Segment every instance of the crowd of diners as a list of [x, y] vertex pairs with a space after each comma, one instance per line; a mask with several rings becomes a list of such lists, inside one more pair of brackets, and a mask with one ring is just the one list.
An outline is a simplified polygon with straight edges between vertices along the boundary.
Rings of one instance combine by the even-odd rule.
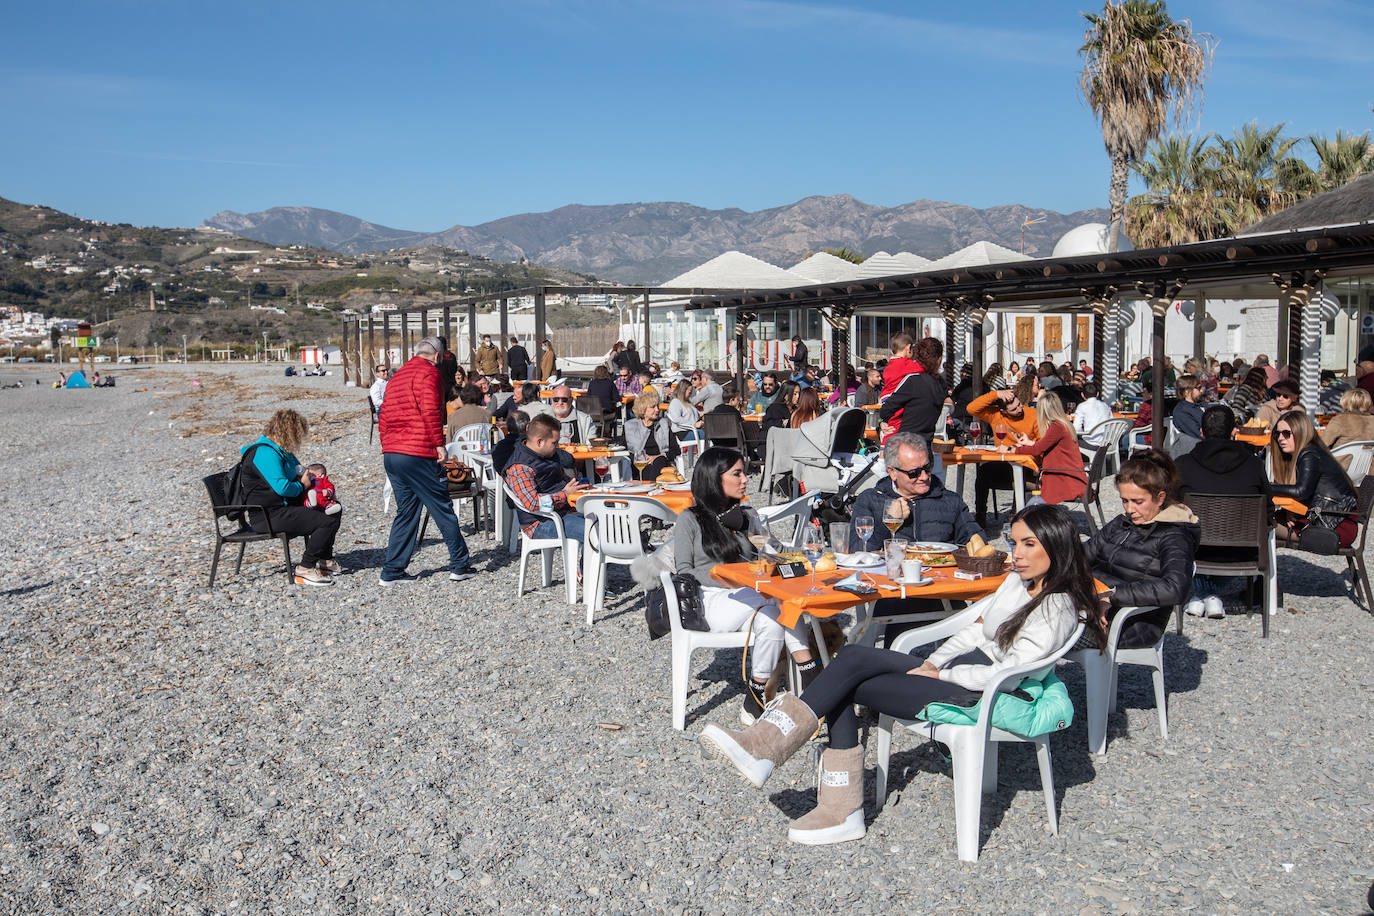
[[[500, 430], [491, 461], [515, 496], [519, 528], [535, 537], [552, 535], [551, 511], [559, 515], [566, 536], [582, 540], [585, 524], [569, 497], [586, 487], [565, 444], [591, 442], [617, 408], [625, 408], [617, 437], [649, 480], [673, 463], [684, 443], [702, 440], [706, 416], [719, 412], [755, 418], [761, 437], [744, 445], [757, 448], [771, 426], [799, 427], [838, 405], [873, 408], [880, 422], [878, 482], [860, 493], [852, 508], [850, 542], [878, 552], [889, 538], [964, 543], [977, 532], [996, 536], [985, 505], [989, 492], [1013, 485], [1004, 464], [980, 464], [972, 508], [938, 475], [933, 440], [987, 433], [999, 448], [1035, 458], [1034, 491], [1004, 529], [1012, 569], [995, 592], [979, 601], [976, 620], [923, 658], [879, 647], [845, 646], [824, 669], [812, 655], [802, 626], [783, 626], [777, 600], [715, 578], [716, 566], [751, 559], [764, 523], [747, 502], [749, 455], [737, 448], [705, 447], [691, 466], [693, 505], [680, 514], [667, 541], [650, 558], [657, 567], [698, 580], [709, 629], [754, 633], [738, 730], [708, 724], [699, 735], [703, 747], [759, 787], [826, 722], [815, 809], [790, 823], [789, 839], [806, 844], [836, 843], [864, 836], [861, 722], [855, 707], [906, 718], [934, 702], [971, 703], [998, 672], [1010, 667], [1050, 660], [1083, 625], [1076, 648], [1102, 649], [1113, 618], [1124, 608], [1147, 608], [1122, 630], [1121, 648], [1157, 644], [1175, 605], [1198, 617], [1225, 617], [1225, 600], [1243, 591], [1246, 580], [1193, 575], [1194, 559], [1250, 559], [1253, 549], [1200, 547], [1201, 526], [1186, 502], [1190, 493], [1291, 496], [1308, 511], [1277, 511], [1273, 521], [1281, 543], [1331, 553], [1357, 536], [1356, 487], [1330, 448], [1373, 438], [1374, 353], [1356, 366], [1354, 386], [1324, 373], [1319, 431], [1284, 370], [1260, 355], [1251, 363], [1185, 362], [1181, 370], [1166, 366], [1173, 425], [1188, 447], [1166, 451], [1147, 443], [1122, 460], [1114, 482], [1123, 510], [1086, 538], [1062, 504], [1080, 498], [1087, 476], [1081, 447], [1116, 447], [1093, 439], [1093, 429], [1116, 414], [1146, 415], [1151, 367], [1145, 360], [1123, 374], [1116, 405], [1102, 403], [1089, 365], [990, 365], [978, 397], [966, 364], [951, 387], [944, 382], [942, 343], [895, 334], [888, 359], [850, 371], [846, 390], [794, 353], [791, 369], [753, 374], [744, 389], [718, 383], [710, 372], [645, 364], [631, 342], [615, 345], [586, 387], [581, 405], [551, 359], [541, 366], [516, 346], [501, 352], [486, 337], [467, 371], [439, 338], [425, 338], [393, 376], [382, 364], [370, 395], [377, 404], [384, 464], [398, 501], [380, 585], [405, 582], [421, 508], [430, 510], [449, 546], [451, 580], [477, 576], [435, 464], [458, 431], [475, 424]], [[297, 582], [329, 585], [339, 568], [333, 551], [343, 512], [322, 465], [303, 465], [297, 455], [309, 437], [308, 423], [286, 408], [276, 413], [259, 439], [244, 449], [244, 501], [265, 510], [248, 516], [256, 528], [270, 512], [275, 532], [306, 535]], [[801, 681], [765, 703], [766, 683], [785, 651], [796, 664]], [[1250, 418], [1267, 424], [1271, 439], [1264, 450], [1237, 440], [1237, 430]], [[930, 608], [922, 599], [885, 599], [874, 612], [883, 616]], [[895, 531], [871, 521], [884, 516], [902, 518]], [[544, 382], [516, 379], [522, 373], [540, 372]], [[935, 428], [948, 405], [949, 428]], [[312, 498], [323, 479], [328, 497]]]

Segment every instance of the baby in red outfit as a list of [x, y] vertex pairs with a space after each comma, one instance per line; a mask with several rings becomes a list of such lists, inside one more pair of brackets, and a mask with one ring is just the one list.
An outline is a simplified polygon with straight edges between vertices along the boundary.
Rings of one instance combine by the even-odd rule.
[[313, 480], [310, 488], [305, 495], [305, 505], [320, 509], [327, 514], [338, 514], [342, 509], [341, 504], [336, 500], [334, 486], [327, 476], [327, 468], [321, 464], [312, 464], [307, 467], [313, 476]]
[[[883, 371], [883, 386], [879, 403], [886, 401], [897, 389], [908, 375], [925, 372], [924, 366], [910, 357], [911, 349], [914, 342], [911, 336], [905, 332], [898, 332], [891, 341], [891, 348], [894, 355], [887, 363]], [[900, 429], [902, 412], [899, 410], [885, 422], [893, 429]]]

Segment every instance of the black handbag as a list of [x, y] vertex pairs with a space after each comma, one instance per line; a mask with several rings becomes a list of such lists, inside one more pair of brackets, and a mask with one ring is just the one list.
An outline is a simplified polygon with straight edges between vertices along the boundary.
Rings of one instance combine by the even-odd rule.
[[[705, 619], [701, 585], [695, 577], [689, 574], [674, 574], [671, 578], [677, 598], [681, 622], [684, 629], [706, 632], [710, 629]], [[669, 634], [671, 626], [664, 589], [660, 586], [647, 590], [645, 617], [650, 639], [655, 640]]]

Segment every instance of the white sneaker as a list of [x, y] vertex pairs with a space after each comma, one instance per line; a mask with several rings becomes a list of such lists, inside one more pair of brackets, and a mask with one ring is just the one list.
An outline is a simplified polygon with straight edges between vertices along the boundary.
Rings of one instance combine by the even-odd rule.
[[1211, 596], [1203, 600], [1203, 617], [1214, 619], [1221, 619], [1226, 617], [1221, 597]]
[[1197, 599], [1191, 599], [1184, 605], [1184, 612], [1190, 616], [1201, 617], [1204, 615], [1204, 601]]

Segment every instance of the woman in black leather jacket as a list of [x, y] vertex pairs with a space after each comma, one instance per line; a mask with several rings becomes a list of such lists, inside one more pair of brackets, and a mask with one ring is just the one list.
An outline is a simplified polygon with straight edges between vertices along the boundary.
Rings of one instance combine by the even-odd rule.
[[1124, 512], [1101, 528], [1085, 545], [1096, 578], [1114, 589], [1107, 614], [1109, 621], [1121, 607], [1154, 607], [1159, 609], [1133, 618], [1124, 629], [1118, 644], [1125, 649], [1152, 645], [1162, 636], [1174, 605], [1186, 602], [1192, 590], [1193, 562], [1202, 529], [1190, 509], [1176, 500], [1178, 473], [1173, 461], [1160, 450], [1154, 449], [1123, 463], [1116, 480]]
[[1309, 508], [1306, 517], [1285, 512], [1276, 523], [1279, 537], [1296, 542], [1303, 530], [1311, 527], [1335, 530], [1341, 547], [1350, 547], [1357, 533], [1356, 495], [1348, 477], [1320, 439], [1307, 412], [1294, 410], [1284, 413], [1278, 420], [1269, 446], [1273, 473], [1272, 494], [1291, 497]]

